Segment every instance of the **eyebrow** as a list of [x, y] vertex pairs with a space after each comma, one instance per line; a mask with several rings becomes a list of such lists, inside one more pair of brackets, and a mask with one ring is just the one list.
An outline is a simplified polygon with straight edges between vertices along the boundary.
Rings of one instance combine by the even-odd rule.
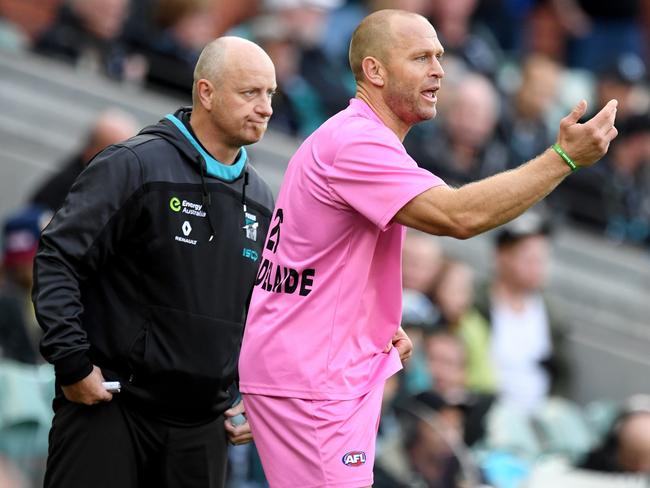
[[437, 49], [423, 48], [419, 48], [421, 49], [414, 49], [411, 54], [411, 55], [416, 56], [425, 55], [430, 56], [428, 55], [440, 56], [444, 55], [445, 52], [443, 48]]

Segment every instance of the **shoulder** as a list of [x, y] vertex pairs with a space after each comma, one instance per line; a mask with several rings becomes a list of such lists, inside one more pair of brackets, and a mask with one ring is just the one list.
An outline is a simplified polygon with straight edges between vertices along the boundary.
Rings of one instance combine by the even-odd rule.
[[259, 174], [253, 165], [248, 162], [246, 169], [249, 175], [249, 179], [248, 183], [249, 187], [249, 196], [257, 202], [262, 205], [268, 210], [269, 214], [272, 213], [274, 206], [274, 200], [272, 192], [269, 186], [263, 178]]
[[157, 174], [172, 162], [177, 162], [180, 156], [178, 150], [166, 139], [155, 134], [139, 134], [115, 146], [114, 158], [122, 159], [126, 162], [138, 165], [142, 170], [146, 170], [148, 174]]
[[153, 152], [162, 151], [167, 151], [171, 145], [170, 142], [156, 134], [139, 134], [131, 138], [116, 145], [133, 153], [134, 156], [141, 157]]
[[336, 143], [338, 147], [337, 155], [344, 155], [357, 154], [365, 159], [375, 160], [379, 156], [383, 159], [387, 159], [385, 155], [393, 155], [394, 157], [388, 159], [411, 159], [399, 138], [386, 126], [378, 122], [362, 116], [356, 116], [340, 126], [337, 132], [334, 134]]

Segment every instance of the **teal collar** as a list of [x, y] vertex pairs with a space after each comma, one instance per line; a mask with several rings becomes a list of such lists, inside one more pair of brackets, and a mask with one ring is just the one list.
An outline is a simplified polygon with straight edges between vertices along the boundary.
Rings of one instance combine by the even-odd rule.
[[241, 147], [239, 156], [233, 165], [228, 165], [221, 163], [205, 151], [201, 145], [188, 130], [186, 126], [173, 114], [169, 114], [164, 117], [172, 122], [201, 155], [205, 160], [207, 168], [207, 174], [228, 182], [232, 182], [241, 176], [244, 169], [247, 158], [247, 154], [245, 148]]

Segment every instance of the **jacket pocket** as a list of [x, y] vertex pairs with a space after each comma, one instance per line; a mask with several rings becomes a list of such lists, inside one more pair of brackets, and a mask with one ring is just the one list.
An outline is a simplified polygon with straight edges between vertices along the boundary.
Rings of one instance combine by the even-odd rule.
[[218, 380], [230, 382], [234, 376], [243, 330], [242, 323], [216, 319], [179, 310], [162, 307], [151, 307], [151, 321], [148, 325], [140, 342], [144, 347], [143, 355], [145, 371], [152, 376], [166, 376], [182, 381], [185, 376], [193, 382], [205, 380]]

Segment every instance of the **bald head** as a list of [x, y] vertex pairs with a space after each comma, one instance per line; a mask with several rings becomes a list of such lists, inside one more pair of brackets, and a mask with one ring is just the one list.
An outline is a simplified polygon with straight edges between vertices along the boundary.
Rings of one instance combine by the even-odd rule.
[[231, 36], [225, 36], [216, 39], [205, 46], [199, 57], [194, 71], [192, 97], [195, 108], [198, 102], [196, 90], [197, 82], [201, 79], [207, 79], [216, 85], [224, 77], [234, 71], [241, 69], [243, 64], [261, 65], [261, 64], [273, 66], [271, 59], [261, 47], [254, 43], [242, 38]]
[[363, 81], [363, 71], [362, 64], [364, 57], [373, 57], [384, 63], [388, 62], [390, 49], [396, 43], [396, 25], [400, 20], [415, 19], [429, 23], [426, 19], [418, 14], [401, 10], [386, 9], [375, 12], [364, 18], [354, 32], [351, 40], [349, 52], [349, 60], [351, 69], [357, 82]]
[[100, 151], [110, 145], [119, 143], [135, 135], [138, 130], [138, 122], [132, 115], [116, 108], [109, 108], [99, 114], [94, 123], [84, 151], [84, 160], [87, 161]]

